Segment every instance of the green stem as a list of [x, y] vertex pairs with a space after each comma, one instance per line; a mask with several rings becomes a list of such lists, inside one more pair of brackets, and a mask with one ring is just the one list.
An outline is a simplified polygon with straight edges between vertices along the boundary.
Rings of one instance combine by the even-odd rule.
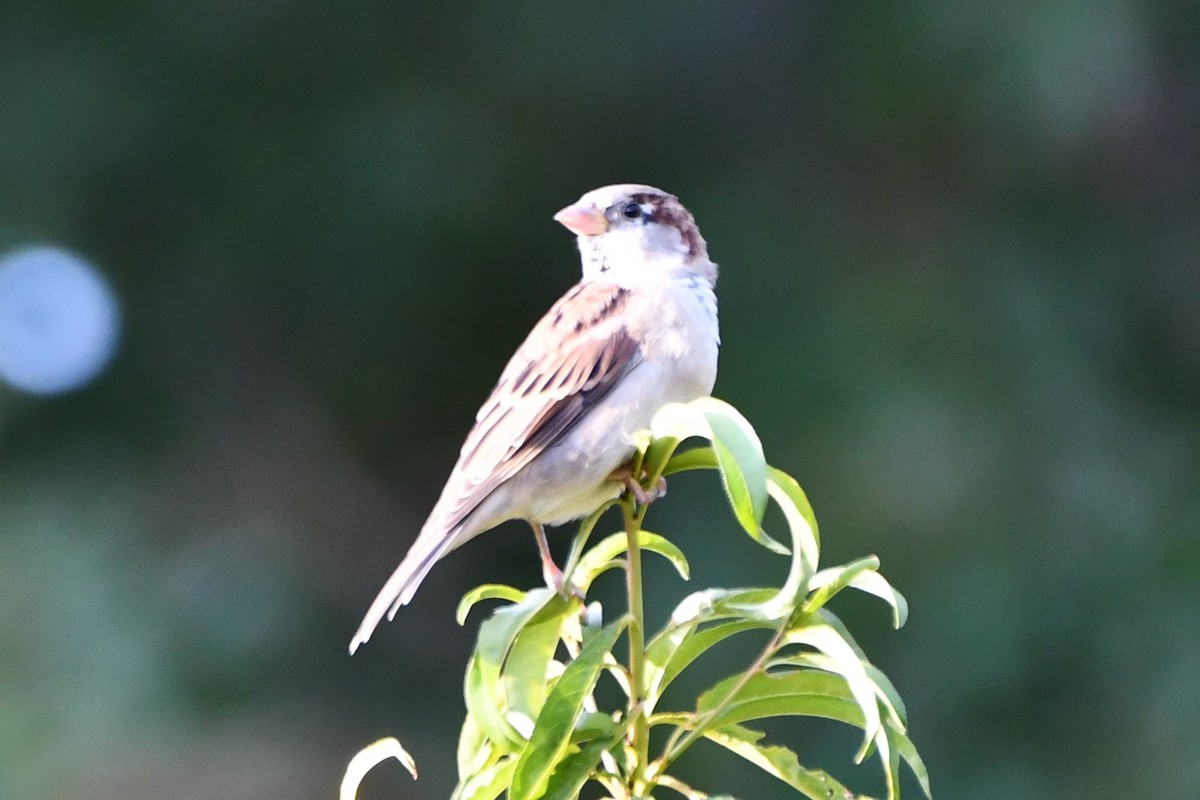
[[638, 537], [645, 512], [645, 508], [635, 509], [633, 498], [628, 498], [621, 503], [627, 537], [626, 577], [630, 623], [628, 627], [630, 688], [629, 697], [629, 714], [632, 721], [632, 747], [635, 762], [629, 772], [629, 786], [632, 797], [640, 797], [649, 755], [649, 724], [644, 707], [645, 639], [641, 555]]

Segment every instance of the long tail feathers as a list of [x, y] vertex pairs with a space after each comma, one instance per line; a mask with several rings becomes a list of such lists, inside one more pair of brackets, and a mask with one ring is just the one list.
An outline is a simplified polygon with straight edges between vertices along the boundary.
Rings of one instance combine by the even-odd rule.
[[436, 562], [455, 547], [462, 525], [448, 531], [431, 528], [427, 525], [402, 561], [384, 585], [372, 603], [349, 645], [349, 651], [352, 656], [360, 645], [367, 642], [385, 615], [390, 622], [401, 606], [408, 604], [423, 580]]

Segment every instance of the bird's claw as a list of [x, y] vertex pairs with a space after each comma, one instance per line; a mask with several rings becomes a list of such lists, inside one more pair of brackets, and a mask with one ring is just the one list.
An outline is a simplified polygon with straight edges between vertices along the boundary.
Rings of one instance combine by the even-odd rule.
[[621, 482], [634, 498], [639, 505], [645, 506], [666, 495], [667, 489], [666, 479], [660, 476], [653, 488], [649, 489], [641, 484], [633, 475], [629, 468], [625, 467], [615, 473], [613, 477]]

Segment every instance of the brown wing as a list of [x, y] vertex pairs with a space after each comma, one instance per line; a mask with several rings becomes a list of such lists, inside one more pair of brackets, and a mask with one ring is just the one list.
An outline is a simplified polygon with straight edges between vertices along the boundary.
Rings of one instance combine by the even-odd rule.
[[629, 291], [616, 285], [590, 282], [579, 284], [562, 297], [538, 323], [505, 368], [493, 392], [477, 414], [475, 426], [468, 435], [439, 505], [445, 505], [446, 527], [457, 525], [500, 485], [566, 433], [641, 360], [639, 345], [621, 322]]

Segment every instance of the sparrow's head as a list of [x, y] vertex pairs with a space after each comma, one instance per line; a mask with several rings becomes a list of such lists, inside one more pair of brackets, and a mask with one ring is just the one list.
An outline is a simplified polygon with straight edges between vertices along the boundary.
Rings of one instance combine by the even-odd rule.
[[669, 278], [700, 277], [715, 286], [718, 268], [709, 259], [705, 243], [690, 212], [673, 195], [648, 185], [620, 184], [603, 187], [586, 193], [575, 203], [559, 211], [554, 218], [577, 235], [583, 262], [583, 279], [608, 279], [624, 283], [638, 283]]

